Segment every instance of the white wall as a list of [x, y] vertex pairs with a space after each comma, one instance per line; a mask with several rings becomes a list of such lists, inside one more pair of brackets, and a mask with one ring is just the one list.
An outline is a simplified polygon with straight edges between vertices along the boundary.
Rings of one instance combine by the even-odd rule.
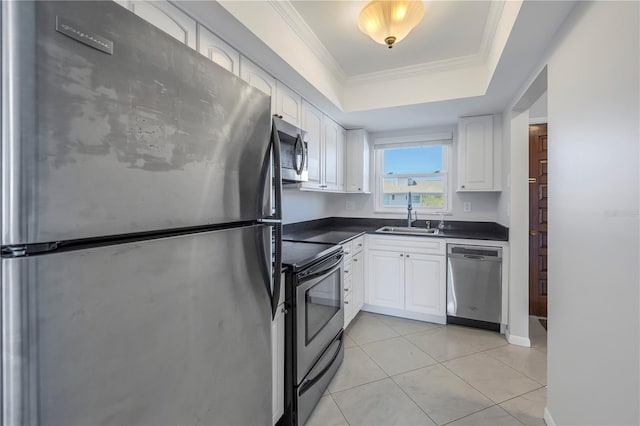
[[283, 223], [285, 224], [316, 219], [332, 216], [333, 214], [329, 207], [329, 202], [326, 194], [322, 194], [311, 192], [303, 191], [293, 188], [285, 188], [283, 192], [283, 201], [282, 205], [283, 215]]
[[[445, 220], [476, 221], [484, 221], [495, 222], [498, 218], [498, 203], [500, 196], [500, 192], [478, 193], [460, 193], [453, 191], [452, 196], [452, 214], [445, 216]], [[406, 218], [406, 213], [400, 214], [375, 213], [375, 199], [374, 194], [322, 194], [328, 198], [329, 208], [333, 216], [350, 217], [398, 218]], [[403, 130], [379, 133], [370, 135], [370, 141], [372, 148], [377, 138], [411, 137], [415, 135], [424, 135], [440, 133], [453, 130], [454, 140], [450, 148], [452, 169], [449, 174], [453, 188], [457, 188], [457, 138], [455, 125], [417, 129]], [[498, 152], [495, 160], [502, 166], [502, 118], [499, 114], [494, 119], [494, 142]], [[370, 186], [375, 189], [375, 166], [373, 149], [371, 149], [371, 158], [372, 172]], [[440, 215], [419, 215], [418, 219], [439, 220]], [[471, 212], [464, 212], [464, 202], [471, 203]], [[354, 209], [346, 210], [347, 201], [353, 205]]]
[[557, 425], [636, 425], [640, 423], [639, 360], [640, 333], [639, 320], [640, 255], [639, 192], [640, 187], [639, 166], [640, 114], [639, 101], [639, 2], [597, 2], [580, 4], [572, 13], [566, 25], [567, 32], [561, 35], [548, 59], [549, 215], [549, 251], [548, 412]]

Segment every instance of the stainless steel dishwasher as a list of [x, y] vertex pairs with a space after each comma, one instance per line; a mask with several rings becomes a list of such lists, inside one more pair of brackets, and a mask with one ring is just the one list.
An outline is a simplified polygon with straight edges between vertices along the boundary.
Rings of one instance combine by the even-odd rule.
[[464, 325], [500, 331], [502, 304], [501, 266], [502, 262], [502, 248], [482, 246], [448, 244], [447, 257], [447, 323]]

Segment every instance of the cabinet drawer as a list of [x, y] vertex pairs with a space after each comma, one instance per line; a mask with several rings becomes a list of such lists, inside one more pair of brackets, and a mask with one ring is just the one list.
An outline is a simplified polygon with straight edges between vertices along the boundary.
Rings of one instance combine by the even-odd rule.
[[346, 277], [350, 276], [353, 272], [353, 260], [351, 256], [344, 262], [344, 267], [343, 272], [344, 270], [344, 277]]
[[364, 236], [361, 236], [351, 241], [351, 251], [353, 255], [354, 255], [360, 252], [364, 249]]
[[344, 252], [345, 258], [347, 259], [351, 257], [353, 253], [352, 242], [353, 241], [348, 241], [350, 242], [343, 243], [342, 245]]
[[445, 255], [446, 251], [446, 244], [445, 240], [435, 237], [421, 237], [423, 236], [413, 237], [369, 235], [368, 244], [369, 249], [376, 249], [381, 250], [405, 252], [441, 255]]
[[351, 275], [347, 277], [345, 277], [344, 282], [344, 286], [345, 298], [346, 296], [346, 295], [351, 293], [353, 287], [352, 282], [353, 284], [353, 279]]

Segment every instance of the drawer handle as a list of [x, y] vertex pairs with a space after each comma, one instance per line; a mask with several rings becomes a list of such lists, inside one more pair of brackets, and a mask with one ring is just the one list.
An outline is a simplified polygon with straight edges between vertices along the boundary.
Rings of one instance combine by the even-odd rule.
[[400, 253], [400, 257], [403, 257], [405, 255], [401, 254]]
[[408, 258], [411, 256], [408, 254], [405, 256]]
[[359, 260], [356, 258], [352, 260], [355, 262], [356, 262]]
[[349, 273], [349, 270], [344, 270], [344, 273], [347, 274]]
[[349, 301], [344, 301], [344, 304], [349, 304]]

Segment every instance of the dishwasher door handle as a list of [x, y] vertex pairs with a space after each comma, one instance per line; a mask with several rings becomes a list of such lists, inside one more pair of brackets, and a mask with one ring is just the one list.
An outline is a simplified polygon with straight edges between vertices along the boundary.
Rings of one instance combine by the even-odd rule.
[[486, 256], [466, 254], [448, 254], [448, 258], [451, 259], [472, 261], [495, 262], [501, 262], [503, 258], [495, 256]]

